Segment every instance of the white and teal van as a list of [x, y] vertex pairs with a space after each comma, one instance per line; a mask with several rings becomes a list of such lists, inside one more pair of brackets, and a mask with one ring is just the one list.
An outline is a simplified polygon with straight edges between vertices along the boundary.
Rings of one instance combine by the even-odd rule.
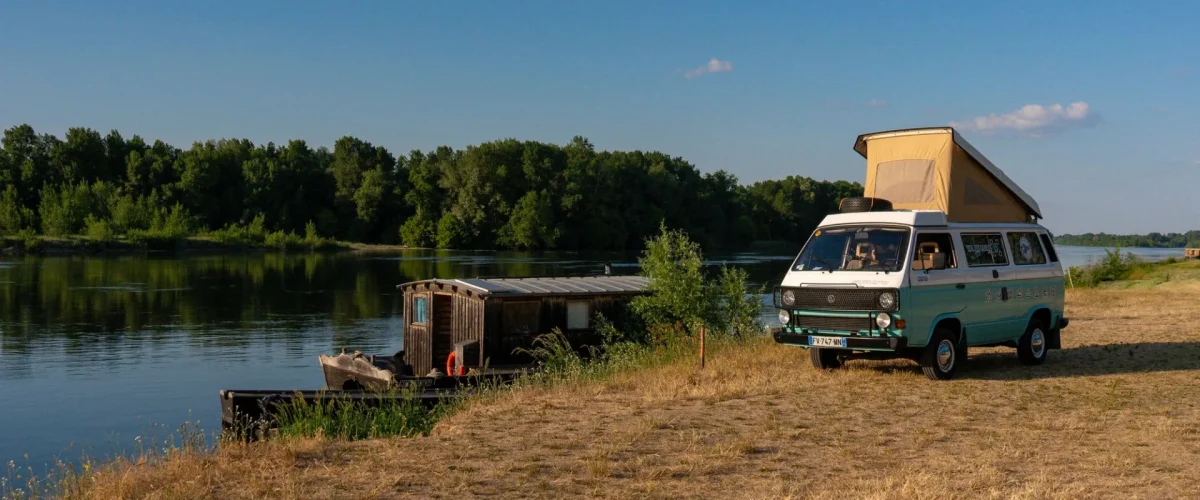
[[908, 357], [920, 363], [925, 374], [932, 379], [950, 379], [966, 359], [968, 346], [1007, 346], [1015, 348], [1022, 364], [1043, 364], [1048, 350], [1060, 348], [1060, 331], [1068, 324], [1064, 312], [1064, 273], [1048, 231], [1036, 221], [1042, 217], [1038, 203], [950, 126], [882, 131], [858, 136], [853, 149], [867, 160], [863, 197], [842, 199], [839, 213], [827, 216], [805, 244], [774, 295], [782, 326], [773, 332], [776, 342], [808, 348], [814, 365], [822, 369], [838, 368], [847, 357]]
[[774, 295], [782, 327], [774, 330], [775, 342], [809, 349], [813, 365], [821, 369], [837, 368], [849, 357], [905, 357], [918, 361], [927, 377], [938, 380], [951, 378], [967, 357], [967, 347], [1006, 346], [1015, 348], [1022, 364], [1041, 365], [1050, 349], [1060, 348], [1060, 330], [1068, 324], [1064, 312], [1064, 273], [1048, 231], [1036, 223], [948, 223], [943, 212], [890, 210], [832, 214], [826, 217], [803, 247]]

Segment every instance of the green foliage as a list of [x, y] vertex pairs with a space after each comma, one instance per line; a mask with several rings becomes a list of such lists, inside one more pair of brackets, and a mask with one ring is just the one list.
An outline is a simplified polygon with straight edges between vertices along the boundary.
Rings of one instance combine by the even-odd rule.
[[[105, 223], [114, 238], [182, 238], [177, 228], [186, 225], [194, 233], [209, 230], [226, 240], [264, 244], [268, 233], [283, 232], [271, 240], [290, 244], [284, 234], [301, 234], [311, 220], [322, 234], [337, 240], [382, 243], [400, 241], [409, 246], [472, 249], [477, 248], [621, 250], [636, 247], [657, 232], [659, 223], [687, 232], [701, 247], [739, 247], [760, 239], [801, 242], [842, 197], [861, 194], [861, 185], [845, 182], [825, 182], [796, 176], [744, 186], [726, 171], [702, 173], [685, 160], [656, 151], [599, 151], [584, 137], [575, 137], [566, 145], [504, 139], [456, 149], [445, 146], [399, 155], [355, 137], [340, 137], [331, 148], [312, 149], [302, 140], [257, 145], [245, 139], [199, 140], [186, 149], [111, 132], [106, 135], [84, 128], [70, 128], [64, 140], [23, 125], [5, 129], [0, 152], [0, 232], [11, 234], [23, 227], [34, 227], [49, 235], [66, 236], [86, 232], [88, 215]], [[163, 222], [177, 205], [187, 222]], [[262, 232], [247, 226], [261, 214]]]
[[651, 328], [683, 328], [678, 334], [686, 334], [696, 331], [710, 316], [713, 297], [705, 282], [702, 253], [699, 245], [689, 239], [682, 230], [668, 230], [665, 225], [660, 225], [660, 234], [657, 238], [649, 239], [639, 263], [643, 274], [649, 278], [649, 295], [635, 297], [630, 304], [631, 309]]
[[111, 242], [115, 237], [106, 220], [97, 217], [90, 214], [85, 218], [85, 235], [90, 239], [100, 242]]
[[459, 248], [463, 247], [470, 238], [469, 230], [463, 222], [453, 212], [446, 212], [438, 223], [437, 234], [437, 244], [438, 248], [449, 249]]
[[0, 195], [0, 236], [16, 234], [24, 228], [32, 226], [34, 222], [34, 216], [33, 211], [22, 205], [15, 186], [9, 184]]
[[417, 248], [424, 248], [433, 246], [435, 242], [436, 231], [433, 222], [420, 216], [413, 216], [406, 220], [400, 230], [401, 241], [405, 246]]
[[714, 330], [737, 336], [757, 334], [762, 328], [758, 321], [762, 305], [761, 298], [764, 289], [750, 290], [747, 283], [749, 274], [742, 268], [722, 266], [714, 286], [716, 298], [713, 305], [713, 312], [710, 316], [709, 321]]
[[1092, 287], [1104, 283], [1128, 279], [1137, 271], [1150, 264], [1140, 260], [1132, 253], [1122, 253], [1119, 248], [1114, 250], [1106, 250], [1103, 258], [1096, 262], [1085, 266], [1076, 266], [1069, 269], [1071, 279], [1077, 286]]
[[349, 398], [329, 398], [309, 404], [302, 398], [295, 398], [279, 407], [277, 418], [280, 436], [289, 437], [312, 437], [317, 436], [355, 440], [399, 436], [408, 437], [428, 434], [436, 422], [452, 409], [450, 403], [440, 402], [432, 409], [425, 407], [412, 387], [378, 394], [379, 401], [372, 405]]
[[1103, 233], [1087, 233], [1076, 235], [1067, 234], [1056, 236], [1054, 240], [1057, 245], [1114, 247], [1121, 248], [1200, 248], [1200, 231], [1195, 230], [1184, 233], [1160, 233], [1154, 232], [1143, 235], [1115, 235]]
[[704, 271], [704, 259], [700, 246], [680, 230], [669, 230], [663, 225], [657, 238], [648, 240], [643, 255], [639, 260], [642, 271], [650, 280], [649, 289], [651, 294], [633, 298], [630, 306], [653, 340], [661, 340], [663, 336], [694, 335], [702, 324], [711, 335], [748, 335], [761, 329], [758, 320], [761, 304], [758, 292], [749, 290], [746, 270], [722, 266], [715, 279], [708, 277]]

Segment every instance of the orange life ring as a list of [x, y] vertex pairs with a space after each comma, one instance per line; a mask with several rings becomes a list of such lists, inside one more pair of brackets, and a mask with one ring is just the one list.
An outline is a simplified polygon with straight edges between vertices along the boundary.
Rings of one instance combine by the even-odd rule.
[[454, 368], [456, 356], [456, 352], [452, 351], [449, 355], [446, 362], [446, 371], [447, 375], [458, 375], [460, 376], [465, 374], [465, 367], [459, 366], [456, 374]]

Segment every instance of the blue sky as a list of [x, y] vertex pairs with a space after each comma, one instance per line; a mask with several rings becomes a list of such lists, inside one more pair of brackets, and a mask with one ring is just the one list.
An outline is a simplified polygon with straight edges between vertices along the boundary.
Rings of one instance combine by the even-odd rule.
[[909, 1], [859, 2], [572, 1], [444, 2], [371, 1], [42, 2], [0, 1], [0, 128], [25, 123], [60, 136], [72, 125], [164, 140], [182, 148], [206, 138], [245, 137], [259, 143], [300, 138], [325, 146], [344, 134], [357, 136], [399, 152], [448, 144], [456, 147], [506, 137], [564, 143], [576, 134], [586, 136], [601, 149], [654, 149], [685, 157], [703, 171], [729, 170], [745, 182], [793, 175], [862, 181], [865, 162], [850, 149], [857, 134], [885, 129], [956, 124], [965, 137], [1039, 201], [1052, 231], [1165, 232], [1200, 228], [1200, 206], [1193, 195], [1200, 178], [1200, 10], [1198, 2], [928, 2]]

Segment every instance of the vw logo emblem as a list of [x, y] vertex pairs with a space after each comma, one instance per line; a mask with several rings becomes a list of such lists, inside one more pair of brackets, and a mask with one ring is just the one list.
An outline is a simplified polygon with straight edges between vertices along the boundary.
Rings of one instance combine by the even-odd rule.
[[831, 294], [829, 295], [828, 295], [826, 299], [829, 304], [834, 304], [836, 299], [835, 300], [835, 295]]

